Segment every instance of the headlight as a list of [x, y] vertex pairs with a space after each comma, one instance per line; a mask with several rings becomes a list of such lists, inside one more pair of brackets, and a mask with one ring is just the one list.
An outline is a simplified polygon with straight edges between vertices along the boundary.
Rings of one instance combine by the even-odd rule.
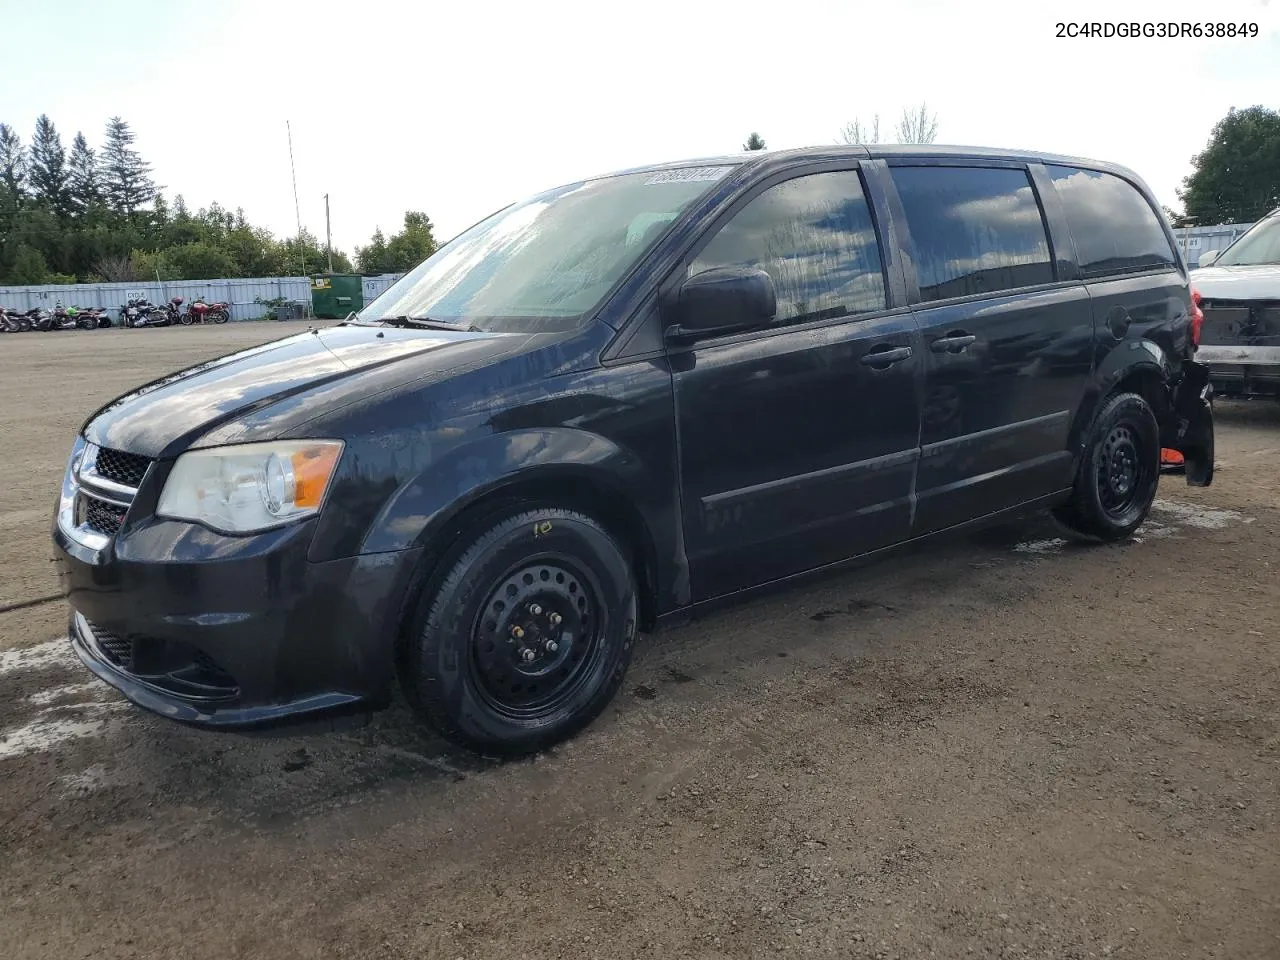
[[318, 512], [344, 446], [340, 441], [310, 440], [241, 445], [192, 451], [179, 456], [165, 484], [156, 510], [159, 517], [197, 522], [224, 533], [249, 533], [274, 528]]

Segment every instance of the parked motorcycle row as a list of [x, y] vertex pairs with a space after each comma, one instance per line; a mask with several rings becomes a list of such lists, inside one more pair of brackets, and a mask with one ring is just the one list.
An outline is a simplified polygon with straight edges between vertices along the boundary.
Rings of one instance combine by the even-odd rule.
[[207, 302], [202, 298], [198, 298], [183, 309], [184, 297], [173, 297], [164, 305], [153, 304], [145, 298], [131, 299], [120, 308], [120, 325], [130, 327], [143, 327], [213, 323], [218, 324], [226, 323], [230, 318], [230, 304], [226, 302]]
[[109, 327], [113, 324], [106, 310], [65, 307], [60, 305], [51, 311], [37, 307], [24, 313], [6, 308], [0, 308], [0, 333], [14, 333], [36, 331], [44, 332], [79, 329], [89, 330]]
[[[118, 326], [135, 328], [174, 325], [187, 326], [207, 323], [222, 324], [230, 321], [230, 304], [225, 302], [208, 302], [200, 298], [185, 306], [183, 297], [173, 297], [164, 305], [153, 304], [145, 298], [131, 299], [118, 310]], [[94, 308], [65, 307], [60, 304], [52, 310], [37, 308], [22, 312], [7, 308], [0, 308], [0, 333], [46, 332], [79, 329], [87, 330], [108, 328], [116, 325], [107, 310]]]

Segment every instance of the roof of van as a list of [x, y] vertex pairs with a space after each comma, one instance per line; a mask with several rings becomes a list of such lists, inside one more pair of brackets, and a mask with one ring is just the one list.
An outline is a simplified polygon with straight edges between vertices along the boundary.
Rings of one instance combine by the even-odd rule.
[[782, 166], [802, 160], [835, 159], [844, 157], [863, 158], [951, 158], [998, 159], [1078, 166], [1121, 174], [1130, 179], [1138, 179], [1134, 172], [1120, 165], [1089, 159], [1028, 150], [956, 145], [909, 144], [835, 145], [754, 151], [649, 164], [612, 172], [602, 176], [610, 176], [693, 166], [722, 165]]

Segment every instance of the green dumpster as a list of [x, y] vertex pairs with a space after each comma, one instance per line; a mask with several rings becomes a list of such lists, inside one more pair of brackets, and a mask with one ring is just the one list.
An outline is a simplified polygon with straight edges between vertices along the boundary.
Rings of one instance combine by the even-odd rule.
[[362, 277], [358, 275], [332, 274], [312, 276], [312, 296], [313, 312], [316, 317], [327, 319], [344, 319], [350, 314], [363, 308], [363, 290]]

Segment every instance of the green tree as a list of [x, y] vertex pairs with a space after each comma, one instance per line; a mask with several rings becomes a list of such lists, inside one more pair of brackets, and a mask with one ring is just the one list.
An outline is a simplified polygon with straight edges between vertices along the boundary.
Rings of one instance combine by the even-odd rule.
[[368, 246], [356, 248], [358, 270], [364, 275], [373, 275], [391, 272], [387, 267], [388, 257], [386, 240], [380, 228], [376, 228]]
[[70, 204], [73, 211], [83, 215], [103, 201], [95, 152], [91, 149], [82, 133], [77, 131], [68, 160], [68, 186], [70, 197]]
[[357, 248], [357, 265], [362, 274], [402, 273], [411, 269], [432, 255], [437, 248], [431, 221], [424, 212], [408, 211], [404, 214], [403, 229], [387, 240], [380, 229], [376, 229], [368, 246]]
[[213, 279], [233, 277], [237, 274], [235, 261], [227, 251], [209, 242], [199, 241], [165, 249], [159, 255], [162, 279]]
[[32, 192], [37, 199], [45, 203], [55, 214], [66, 217], [71, 211], [71, 198], [66, 153], [56, 127], [46, 114], [41, 114], [37, 121], [30, 152], [30, 169], [29, 176]]
[[0, 122], [0, 265], [4, 264], [4, 256], [8, 241], [17, 223], [25, 189], [26, 177], [26, 151], [14, 128]]
[[19, 202], [26, 190], [27, 178], [27, 155], [21, 139], [13, 128], [6, 124], [0, 122], [0, 187], [7, 191], [15, 202]]
[[1280, 113], [1260, 105], [1241, 110], [1232, 109], [1215, 126], [1205, 150], [1193, 158], [1194, 171], [1184, 181], [1183, 189], [1178, 191], [1187, 215], [1198, 225], [1253, 222], [1280, 205]]
[[404, 225], [402, 231], [391, 238], [387, 244], [387, 254], [392, 267], [390, 272], [403, 272], [411, 269], [432, 255], [437, 247], [433, 234], [433, 226], [429, 218], [425, 213], [414, 211], [407, 211], [404, 216]]
[[742, 146], [743, 151], [756, 151], [766, 149], [766, 144], [758, 132], [752, 132]]
[[158, 190], [150, 175], [151, 169], [134, 147], [135, 136], [127, 123], [119, 117], [113, 117], [108, 123], [102, 155], [102, 181], [104, 192], [113, 209], [127, 216], [131, 216], [152, 201]]
[[4, 282], [13, 285], [32, 285], [45, 283], [49, 275], [48, 266], [42, 254], [37, 250], [25, 244], [17, 244], [3, 269]]

